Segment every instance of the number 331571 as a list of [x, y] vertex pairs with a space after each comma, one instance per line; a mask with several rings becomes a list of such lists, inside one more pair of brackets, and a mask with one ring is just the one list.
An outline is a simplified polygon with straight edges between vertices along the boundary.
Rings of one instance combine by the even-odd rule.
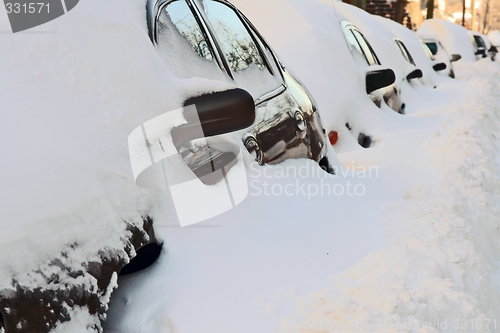
[[15, 14], [22, 13], [26, 14], [27, 13], [33, 14], [38, 13], [49, 13], [50, 9], [49, 7], [49, 3], [26, 3], [22, 4], [18, 3], [6, 3], [5, 6], [8, 14], [14, 13]]

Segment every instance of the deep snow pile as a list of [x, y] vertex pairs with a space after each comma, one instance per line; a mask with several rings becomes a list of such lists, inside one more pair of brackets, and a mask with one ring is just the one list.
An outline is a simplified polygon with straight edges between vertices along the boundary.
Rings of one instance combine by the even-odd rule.
[[498, 30], [493, 30], [488, 33], [488, 37], [493, 45], [498, 46], [500, 46], [500, 31]]
[[331, 330], [346, 332], [351, 328], [355, 331], [378, 332], [436, 332], [453, 331], [495, 332], [499, 330], [500, 288], [500, 230], [500, 167], [498, 157], [500, 153], [500, 66], [485, 60], [475, 64], [457, 66], [458, 78], [469, 80], [469, 89], [465, 99], [442, 111], [446, 118], [441, 129], [434, 133], [434, 138], [423, 147], [430, 153], [441, 176], [438, 181], [422, 184], [407, 191], [403, 198], [390, 205], [387, 212], [389, 220], [386, 231], [391, 247], [371, 254], [344, 272], [333, 277], [326, 287], [299, 300], [292, 315], [282, 319], [278, 332], [327, 332]]

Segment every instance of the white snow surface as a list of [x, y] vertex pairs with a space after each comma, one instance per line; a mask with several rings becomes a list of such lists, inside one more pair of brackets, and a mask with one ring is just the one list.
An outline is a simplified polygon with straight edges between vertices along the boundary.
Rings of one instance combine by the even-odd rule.
[[[95, 259], [102, 246], [120, 251], [126, 231], [123, 221], [140, 224], [145, 213], [153, 217], [158, 237], [164, 241], [164, 251], [156, 264], [139, 273], [112, 281], [101, 300], [106, 303], [114, 286], [105, 332], [178, 333], [333, 332], [347, 332], [354, 322], [364, 332], [446, 332], [438, 323], [446, 322], [450, 333], [456, 320], [465, 321], [469, 332], [496, 332], [500, 325], [500, 231], [499, 131], [500, 93], [500, 66], [488, 59], [455, 65], [457, 80], [445, 80], [436, 90], [426, 89], [409, 96], [412, 115], [404, 116], [374, 106], [364, 92], [362, 75], [358, 73], [338, 27], [327, 1], [235, 1], [317, 99], [323, 122], [347, 137], [339, 157], [346, 167], [337, 177], [326, 176], [311, 160], [295, 160], [264, 168], [248, 162], [250, 193], [246, 201], [227, 213], [188, 228], [179, 228], [169, 192], [140, 189], [133, 181], [126, 140], [133, 128], [154, 117], [179, 107], [185, 97], [199, 92], [225, 88], [228, 84], [200, 79], [179, 80], [171, 76], [149, 40], [145, 25], [144, 1], [86, 0], [62, 17], [26, 33], [0, 35], [0, 59], [4, 64], [0, 84], [2, 107], [1, 129], [2, 173], [1, 178], [0, 289], [11, 287], [12, 277], [30, 287], [58, 288], [28, 273], [38, 269], [50, 274], [47, 263], [67, 250], [67, 265], [77, 268], [84, 262]], [[73, 308], [71, 321], [59, 325], [53, 332], [87, 332], [98, 323], [85, 309]], [[352, 150], [344, 125], [346, 121], [375, 135], [375, 148]], [[341, 195], [319, 193], [327, 187], [345, 189]], [[0, 29], [9, 30], [6, 14], [0, 10]], [[364, 189], [363, 195], [348, 194], [349, 185]], [[290, 185], [294, 195], [272, 194]], [[267, 17], [281, 24], [264, 25]], [[82, 279], [79, 283], [93, 285], [95, 281]]]
[[493, 45], [498, 46], [500, 46], [500, 31], [498, 30], [493, 30], [488, 33], [488, 37]]
[[[433, 133], [433, 138], [421, 146], [433, 159], [432, 165], [440, 174], [439, 179], [421, 184], [407, 191], [401, 199], [387, 206], [385, 229], [390, 246], [370, 254], [344, 272], [334, 276], [325, 287], [298, 300], [291, 315], [281, 321], [278, 332], [304, 332], [299, 328], [323, 329], [336, 326], [339, 332], [347, 332], [350, 325], [359, 325], [361, 331], [378, 332], [419, 332], [443, 332], [446, 325], [452, 332], [453, 324], [469, 322], [467, 331], [473, 331], [471, 323], [486, 323], [499, 317], [499, 265], [499, 173], [497, 156], [499, 152], [498, 127], [500, 104], [500, 67], [483, 60], [480, 64], [458, 67], [459, 78], [468, 80], [468, 96], [438, 112], [446, 117], [439, 129]], [[488, 330], [483, 324], [479, 331], [496, 332], [499, 326], [490, 325]], [[424, 328], [425, 323], [432, 323], [432, 328]]]
[[[500, 100], [500, 67], [489, 60], [457, 67], [458, 80], [441, 91], [447, 106], [425, 107], [408, 118], [417, 122], [412, 125], [401, 124], [402, 130], [386, 137], [380, 147], [339, 155], [347, 166], [379, 166], [379, 177], [359, 178], [355, 175], [338, 179], [322, 179], [326, 182], [341, 183], [348, 181], [365, 184], [367, 191], [362, 197], [320, 195], [308, 199], [303, 195], [287, 197], [261, 194], [249, 197], [246, 202], [232, 211], [192, 229], [176, 229], [168, 219], [159, 219], [158, 229], [165, 241], [166, 251], [156, 266], [123, 280], [112, 302], [106, 332], [348, 332], [353, 324], [363, 332], [445, 332], [444, 325], [452, 332], [453, 325], [482, 325], [481, 332], [495, 332], [494, 319], [498, 323], [499, 295], [499, 190], [497, 155], [499, 150], [498, 115]], [[295, 179], [280, 176], [281, 165], [254, 172], [251, 180], [268, 180], [271, 185], [293, 183]], [[309, 186], [319, 181], [312, 176], [299, 180]], [[428, 118], [428, 127], [418, 126], [420, 117]], [[295, 160], [284, 165], [305, 167]]]
[[[378, 167], [378, 177], [357, 178], [358, 173], [338, 178], [302, 177], [299, 184], [342, 184], [348, 181], [365, 184], [367, 191], [363, 197], [316, 195], [309, 200], [305, 195], [283, 196], [265, 195], [263, 186], [259, 195], [252, 195], [240, 206], [195, 228], [183, 230], [175, 228], [168, 219], [158, 223], [160, 232], [165, 241], [166, 251], [156, 266], [135, 276], [124, 279], [113, 300], [106, 329], [113, 332], [347, 332], [346, 325], [361, 325], [362, 332], [444, 332], [444, 323], [451, 332], [457, 320], [482, 324], [482, 332], [494, 332], [493, 323], [485, 330], [487, 320], [498, 320], [499, 300], [498, 242], [500, 221], [497, 217], [500, 209], [497, 156], [500, 67], [490, 61], [457, 65], [458, 80], [445, 80], [437, 90], [429, 90], [411, 100], [414, 112], [409, 116], [385, 116], [377, 108], [349, 109], [361, 119], [368, 110], [376, 114], [381, 127], [379, 140], [375, 148], [342, 153], [338, 157], [351, 169]], [[328, 47], [344, 41], [336, 31], [329, 32], [323, 4], [315, 3], [309, 7], [299, 1], [268, 2], [269, 14], [277, 21], [273, 26], [259, 25], [261, 12], [259, 5], [242, 1], [236, 3], [277, 50], [280, 57], [306, 84], [317, 100], [324, 120], [342, 116], [339, 91], [348, 93], [344, 86], [354, 78], [337, 75], [350, 71], [351, 57], [341, 46], [333, 52]], [[307, 161], [289, 161], [279, 166], [269, 166], [259, 171], [250, 166], [250, 179], [258, 184], [269, 181], [269, 189], [295, 183], [295, 178], [281, 175], [282, 168], [315, 166]], [[297, 20], [304, 29], [291, 30], [290, 35], [282, 36], [281, 24], [293, 24], [285, 17], [272, 16], [275, 4], [277, 10], [306, 18]], [[281, 45], [279, 35], [290, 42]], [[314, 53], [314, 63], [301, 61], [312, 57]], [[359, 121], [369, 128], [369, 120]]]

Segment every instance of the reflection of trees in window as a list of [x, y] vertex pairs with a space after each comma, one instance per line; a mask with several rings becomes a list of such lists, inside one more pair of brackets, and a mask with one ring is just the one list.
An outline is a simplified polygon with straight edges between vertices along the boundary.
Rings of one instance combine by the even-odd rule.
[[207, 15], [217, 36], [222, 48], [232, 70], [236, 72], [248, 68], [253, 62], [262, 71], [265, 67], [264, 62], [252, 37], [239, 17], [233, 9], [219, 2], [210, 0], [202, 0], [201, 3], [205, 12]]
[[196, 50], [197, 54], [209, 60], [212, 60], [212, 56], [209, 49], [208, 44], [205, 40], [203, 40], [198, 43], [198, 46]]
[[351, 30], [362, 49], [367, 61], [370, 66], [373, 65], [380, 65], [379, 61], [378, 60], [371, 47], [363, 36], [359, 31], [355, 30]]
[[213, 58], [207, 43], [194, 17], [187, 6], [180, 2], [175, 2], [167, 7], [167, 13], [170, 20], [180, 33], [182, 35], [187, 39], [194, 51], [200, 56], [208, 60], [212, 60]]
[[231, 68], [234, 71], [243, 70], [247, 68], [253, 63], [257, 65], [262, 70], [265, 66], [263, 61], [255, 44], [250, 36], [242, 36], [236, 32], [232, 31], [225, 23], [218, 21], [215, 27], [214, 27], [221, 43]]

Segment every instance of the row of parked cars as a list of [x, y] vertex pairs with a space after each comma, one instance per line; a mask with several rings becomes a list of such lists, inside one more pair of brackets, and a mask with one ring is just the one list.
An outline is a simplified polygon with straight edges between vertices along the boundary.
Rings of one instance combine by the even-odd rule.
[[[309, 158], [318, 162], [324, 170], [331, 171], [326, 144], [332, 145], [336, 151], [343, 151], [342, 143], [347, 132], [361, 147], [368, 148], [374, 143], [368, 129], [357, 129], [355, 123], [342, 122], [349, 132], [340, 131], [338, 118], [334, 124], [330, 121], [322, 122], [320, 118], [330, 118], [335, 109], [318, 110], [313, 98], [304, 85], [286, 68], [260, 33], [244, 15], [231, 2], [207, 0], [167, 1], [148, 1], [148, 26], [151, 40], [171, 71], [180, 78], [200, 77], [227, 82], [247, 91], [253, 98], [255, 106], [255, 120], [242, 136], [243, 143], [259, 164], [274, 164], [289, 158]], [[353, 70], [362, 73], [367, 97], [379, 108], [386, 107], [404, 115], [407, 104], [404, 95], [417, 86], [435, 88], [441, 79], [436, 75], [454, 77], [453, 63], [461, 58], [460, 52], [450, 51], [440, 41], [447, 36], [438, 36], [442, 29], [425, 29], [416, 34], [401, 25], [383, 18], [373, 16], [353, 6], [333, 2], [337, 24], [345, 39], [345, 43], [337, 47], [348, 49], [354, 62]], [[487, 44], [485, 36], [469, 32], [476, 49], [473, 53], [475, 57], [490, 55], [494, 59], [495, 47]], [[228, 126], [221, 122], [218, 132], [233, 132], [241, 129]], [[219, 156], [216, 151], [204, 149], [211, 156]], [[178, 148], [183, 151], [189, 150], [187, 146]], [[192, 155], [200, 156], [196, 151], [191, 151]]]
[[[347, 150], [369, 148], [376, 144], [376, 110], [402, 118], [408, 110], [410, 101], [406, 97], [422, 89], [434, 89], [442, 82], [455, 77], [452, 63], [458, 61], [474, 61], [488, 56], [494, 61], [497, 51], [487, 37], [448, 22], [437, 20], [427, 20], [416, 33], [399, 24], [381, 17], [375, 17], [353, 6], [337, 2], [321, 4], [336, 12], [327, 19], [333, 20], [332, 29], [340, 38], [337, 42], [337, 53], [329, 55], [333, 62], [340, 58], [339, 66], [347, 73], [361, 79], [349, 81], [352, 89], [363, 92], [356, 98], [363, 99], [374, 122], [362, 122], [352, 114], [335, 108], [321, 109], [306, 87], [278, 57], [271, 46], [248, 18], [227, 0], [148, 0], [144, 20], [152, 45], [168, 71], [179, 79], [201, 78], [226, 83], [234, 88], [226, 91], [209, 91], [202, 94], [191, 95], [187, 91], [184, 106], [195, 104], [197, 112], [192, 115], [187, 107], [183, 124], [173, 128], [171, 134], [174, 146], [195, 177], [199, 177], [207, 187], [223, 180], [206, 176], [221, 170], [226, 174], [230, 171], [238, 154], [220, 148], [225, 136], [238, 137], [247, 160], [251, 158], [260, 165], [279, 163], [288, 159], [306, 158], [315, 161], [326, 172], [335, 173], [336, 153]], [[0, 298], [0, 323], [6, 333], [21, 332], [47, 332], [61, 321], [70, 319], [65, 308], [70, 304], [89, 307], [91, 313], [103, 317], [107, 305], [97, 296], [99, 290], [80, 290], [76, 292], [31, 292], [21, 287], [7, 297]], [[150, 264], [162, 249], [156, 245], [153, 229], [154, 223], [149, 216], [145, 221], [147, 231], [131, 229], [131, 245], [136, 256], [127, 266], [127, 260], [104, 260], [91, 274], [98, 282], [100, 289], [105, 291], [113, 273], [131, 273]], [[212, 145], [204, 138], [217, 138], [217, 144]], [[192, 130], [199, 125], [204, 132]], [[346, 105], [352, 105], [352, 101], [344, 101]]]
[[426, 36], [431, 36], [435, 40], [436, 44], [428, 44], [431, 51], [437, 54], [442, 52], [442, 51], [459, 55], [466, 61], [473, 61], [485, 58], [490, 58], [493, 62], [498, 52], [497, 45], [491, 42], [489, 37], [476, 31], [466, 29], [458, 25], [442, 20], [427, 20], [419, 27], [418, 34], [424, 37], [424, 41]]

